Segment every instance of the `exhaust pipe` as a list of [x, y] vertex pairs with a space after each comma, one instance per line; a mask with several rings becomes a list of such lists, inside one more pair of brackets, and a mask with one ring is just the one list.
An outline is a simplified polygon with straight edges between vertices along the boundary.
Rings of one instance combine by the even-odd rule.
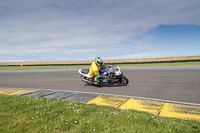
[[93, 83], [85, 79], [82, 79], [83, 82], [84, 80], [84, 82], [92, 84]]

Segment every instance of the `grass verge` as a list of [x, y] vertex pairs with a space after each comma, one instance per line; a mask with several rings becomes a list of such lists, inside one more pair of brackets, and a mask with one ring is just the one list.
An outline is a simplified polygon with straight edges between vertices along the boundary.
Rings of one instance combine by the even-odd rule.
[[159, 66], [189, 66], [196, 65], [200, 65], [200, 62], [178, 62], [174, 63], [157, 63], [143, 64], [120, 64], [117, 66], [124, 67], [144, 67]]
[[[17, 66], [12, 66], [0, 67], [0, 70], [26, 70], [41, 69], [65, 69], [80, 68], [88, 68], [91, 66], [89, 65], [74, 65], [70, 66], [21, 66], [23, 67]], [[121, 67], [144, 67], [159, 66], [187, 66], [196, 65], [200, 65], [200, 62], [180, 62], [176, 63], [158, 63], [142, 64], [115, 64]]]
[[32, 133], [47, 132], [59, 132], [57, 133], [66, 132], [110, 132], [132, 132], [130, 133], [138, 132], [150, 132], [148, 133], [156, 132], [160, 132], [164, 133], [169, 132], [200, 132], [200, 121], [186, 120], [177, 119], [173, 118], [165, 118], [153, 115], [145, 112], [141, 112], [133, 110], [123, 110], [105, 106], [89, 105], [79, 102], [75, 102], [58, 100], [54, 99], [38, 98], [31, 98], [19, 96], [10, 96], [0, 95], [0, 129], [1, 133], [16, 132], [28, 132]]
[[12, 66], [0, 67], [0, 70], [27, 70], [42, 69], [66, 69], [81, 68], [88, 68], [91, 66], [89, 65], [83, 65], [77, 66], [79, 65], [74, 65], [72, 66], [21, 66], [23, 67], [17, 66]]

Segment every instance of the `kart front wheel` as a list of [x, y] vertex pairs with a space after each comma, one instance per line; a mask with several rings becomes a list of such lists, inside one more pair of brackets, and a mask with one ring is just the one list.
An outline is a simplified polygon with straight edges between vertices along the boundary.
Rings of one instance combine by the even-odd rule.
[[120, 80], [120, 85], [123, 85], [124, 86], [128, 84], [129, 82], [129, 81], [124, 75]]

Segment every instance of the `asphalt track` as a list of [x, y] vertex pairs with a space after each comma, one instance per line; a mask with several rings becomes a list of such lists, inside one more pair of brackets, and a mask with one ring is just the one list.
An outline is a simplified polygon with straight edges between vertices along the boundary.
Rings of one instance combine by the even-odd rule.
[[59, 90], [74, 91], [96, 93], [101, 93], [119, 95], [139, 97], [153, 99], [157, 99], [174, 101], [192, 103], [200, 104], [200, 66], [178, 66], [174, 67], [155, 67], [133, 68], [122, 68], [124, 74], [129, 80], [128, 86], [119, 86], [121, 87], [114, 86], [94, 87], [96, 86], [85, 85], [81, 80], [78, 73], [78, 69], [42, 70], [26, 70], [0, 71], [0, 88], [27, 88], [46, 89]]

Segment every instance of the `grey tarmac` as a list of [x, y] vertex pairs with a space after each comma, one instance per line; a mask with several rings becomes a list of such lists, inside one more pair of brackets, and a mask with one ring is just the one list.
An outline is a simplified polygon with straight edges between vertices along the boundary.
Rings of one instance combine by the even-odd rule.
[[82, 82], [79, 74], [78, 73], [78, 69], [65, 69], [43, 70], [26, 70], [0, 71], [0, 88], [27, 88], [46, 89], [72, 91], [84, 92], [97, 93], [101, 93], [117, 95], [131, 96], [138, 97], [142, 97], [167, 100], [183, 102], [194, 103], [200, 104], [200, 66], [177, 66], [173, 67], [143, 67], [121, 68], [124, 74], [129, 80], [129, 84], [126, 86], [109, 86], [99, 87], [88, 85]]

